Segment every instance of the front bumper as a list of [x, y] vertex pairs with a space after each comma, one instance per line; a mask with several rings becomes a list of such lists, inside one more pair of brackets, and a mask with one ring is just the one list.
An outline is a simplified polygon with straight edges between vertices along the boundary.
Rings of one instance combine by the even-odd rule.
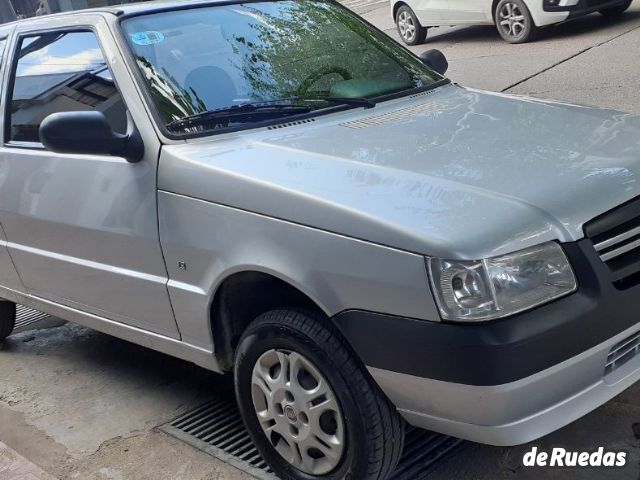
[[336, 322], [382, 389], [411, 424], [483, 443], [509, 445], [527, 442], [568, 424], [609, 400], [640, 378], [640, 347], [631, 352], [618, 367], [605, 369], [610, 351], [640, 330], [640, 285], [620, 291], [613, 286], [608, 268], [600, 259], [589, 239], [564, 246], [580, 282], [576, 293], [531, 311], [493, 322], [466, 325], [405, 319], [363, 312], [345, 312], [335, 317]]
[[624, 0], [561, 0], [555, 5], [550, 5], [543, 0], [525, 0], [529, 8], [535, 24], [540, 27], [561, 23], [603, 9], [617, 6], [623, 3]]
[[560, 0], [557, 5], [550, 5], [544, 0], [543, 1], [543, 10], [546, 12], [569, 12], [569, 18], [585, 15], [599, 10], [614, 7], [623, 4], [625, 0]]
[[612, 398], [640, 379], [640, 356], [635, 357], [608, 375], [603, 375], [605, 362], [610, 349], [619, 342], [640, 330], [640, 325], [634, 327], [582, 354], [537, 374], [514, 382], [495, 386], [472, 386], [421, 378], [374, 368], [369, 369], [373, 377], [408, 422], [415, 426], [483, 443], [495, 445], [515, 445], [531, 441], [558, 429], [583, 416]]

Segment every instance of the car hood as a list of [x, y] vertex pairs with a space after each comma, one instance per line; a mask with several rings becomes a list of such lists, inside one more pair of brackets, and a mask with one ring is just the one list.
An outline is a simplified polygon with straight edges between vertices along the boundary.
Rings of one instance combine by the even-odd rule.
[[472, 90], [450, 85], [429, 92], [379, 104], [375, 109], [350, 111], [260, 131], [233, 134], [164, 147], [160, 165], [159, 188], [412, 252], [448, 258], [480, 258], [506, 253], [548, 240], [573, 241], [583, 237], [583, 223], [640, 194], [640, 118], [631, 114]]

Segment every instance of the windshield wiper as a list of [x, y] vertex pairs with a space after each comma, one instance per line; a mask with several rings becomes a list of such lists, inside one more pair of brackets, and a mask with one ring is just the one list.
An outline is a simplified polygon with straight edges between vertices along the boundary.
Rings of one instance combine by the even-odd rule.
[[256, 116], [265, 117], [277, 117], [285, 115], [294, 115], [308, 113], [312, 111], [311, 107], [303, 105], [296, 105], [292, 102], [306, 102], [304, 101], [334, 103], [355, 106], [361, 106], [368, 109], [376, 106], [375, 102], [363, 97], [290, 97], [277, 100], [263, 100], [197, 113], [169, 123], [165, 126], [170, 129], [185, 128], [202, 125], [215, 120], [228, 120], [240, 118], [252, 118]]
[[364, 97], [341, 97], [319, 96], [293, 96], [291, 97], [287, 97], [277, 100], [273, 100], [255, 101], [256, 104], [264, 103], [265, 104], [272, 104], [275, 102], [319, 102], [324, 101], [328, 103], [344, 104], [354, 106], [362, 106], [365, 108], [372, 108], [376, 106], [376, 102]]
[[367, 109], [372, 108], [376, 106], [376, 102], [373, 101], [364, 97], [315, 97], [313, 98], [301, 98], [301, 100], [325, 101], [331, 103], [343, 104], [348, 105], [357, 106], [361, 106]]
[[265, 105], [265, 106], [289, 102], [293, 106], [301, 106], [299, 105], [294, 105], [294, 102], [323, 102], [341, 104], [356, 106], [362, 106], [365, 108], [372, 108], [376, 106], [376, 102], [364, 97], [341, 97], [319, 96], [292, 96], [290, 97], [286, 97], [275, 100], [257, 100], [249, 104], [254, 105]]
[[285, 115], [294, 115], [307, 113], [313, 110], [307, 106], [293, 105], [290, 103], [278, 103], [267, 101], [263, 102], [247, 103], [203, 112], [191, 115], [181, 119], [170, 122], [166, 126], [171, 129], [196, 126], [208, 123], [212, 120], [228, 120], [237, 118], [261, 116], [268, 117], [270, 116], [277, 117]]

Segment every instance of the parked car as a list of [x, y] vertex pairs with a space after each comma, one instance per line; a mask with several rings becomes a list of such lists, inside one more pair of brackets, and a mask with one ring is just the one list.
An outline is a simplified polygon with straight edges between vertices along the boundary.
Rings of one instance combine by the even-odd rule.
[[446, 59], [436, 50], [417, 57], [337, 3], [323, 0], [269, 0], [245, 3], [163, 1], [48, 16], [0, 26], [4, 137], [0, 152], [0, 298], [0, 338], [11, 334], [18, 303], [187, 360], [215, 372], [233, 372], [238, 403], [251, 437], [270, 466], [283, 479], [384, 479], [401, 457], [404, 423], [485, 443], [508, 446], [529, 441], [564, 426], [615, 396], [640, 378], [638, 303], [640, 287], [640, 119], [630, 114], [467, 89], [445, 79]]
[[495, 25], [501, 37], [509, 43], [524, 43], [533, 39], [539, 28], [559, 23], [592, 13], [597, 12], [607, 18], [618, 17], [630, 7], [632, 0], [458, 0], [454, 1], [444, 0], [391, 0], [391, 12], [402, 41], [409, 45], [417, 45], [425, 42], [428, 29], [432, 27], [466, 25]]

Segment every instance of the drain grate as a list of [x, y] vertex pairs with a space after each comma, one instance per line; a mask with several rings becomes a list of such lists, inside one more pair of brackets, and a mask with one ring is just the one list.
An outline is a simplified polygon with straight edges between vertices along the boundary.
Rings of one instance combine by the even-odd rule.
[[160, 427], [161, 430], [242, 470], [262, 480], [273, 480], [277, 478], [255, 448], [242, 422], [232, 391], [227, 391], [208, 403], [187, 413], [171, 422]]
[[49, 315], [45, 313], [39, 312], [28, 308], [21, 305], [16, 305], [16, 320], [14, 330], [15, 332], [20, 331], [26, 330], [29, 326], [35, 323], [45, 319], [49, 317]]
[[456, 438], [412, 427], [407, 427], [405, 442], [403, 453], [396, 470], [390, 480], [418, 480], [426, 478], [431, 468], [433, 467], [448, 454], [463, 443], [463, 440]]
[[[232, 391], [227, 391], [209, 402], [159, 427], [159, 429], [203, 451], [212, 455], [261, 480], [277, 480], [277, 478], [255, 448], [242, 422]], [[396, 471], [390, 480], [419, 480], [425, 478], [431, 468], [440, 460], [463, 442], [459, 439], [411, 427], [407, 431], [403, 454]]]

